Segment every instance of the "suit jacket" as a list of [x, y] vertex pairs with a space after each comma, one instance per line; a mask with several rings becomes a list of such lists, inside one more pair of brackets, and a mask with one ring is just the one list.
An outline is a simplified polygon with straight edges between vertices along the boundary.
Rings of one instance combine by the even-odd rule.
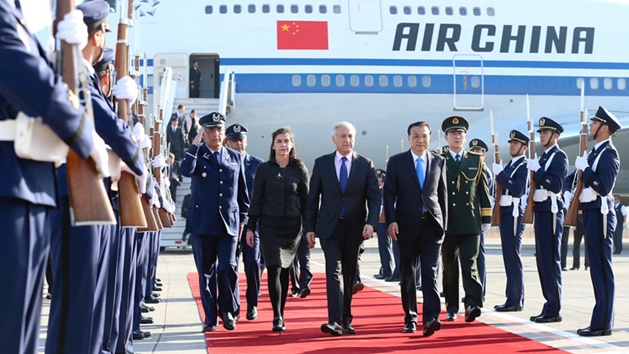
[[362, 229], [365, 224], [371, 224], [377, 230], [380, 205], [380, 193], [374, 166], [371, 160], [352, 151], [353, 158], [345, 193], [343, 193], [336, 173], [334, 159], [336, 152], [316, 158], [312, 174], [307, 201], [305, 224], [306, 232], [316, 232], [317, 236], [323, 239], [330, 238], [333, 234], [340, 218], [342, 206], [344, 206], [345, 219], [352, 233], [357, 230], [356, 238], [362, 238]]
[[173, 133], [172, 126], [168, 126], [167, 131], [167, 143], [170, 144], [170, 150], [175, 156], [176, 160], [180, 160], [183, 158], [184, 144], [184, 138], [182, 129], [178, 126]]
[[181, 174], [192, 179], [192, 187], [191, 198], [186, 221], [186, 232], [204, 235], [221, 236], [224, 228], [231, 237], [237, 237], [240, 223], [246, 223], [249, 206], [244, 166], [241, 153], [223, 146], [218, 152], [218, 162], [207, 145], [203, 144], [199, 147], [193, 144], [189, 147], [181, 164]]
[[[568, 159], [566, 154], [555, 145], [539, 157], [540, 169], [536, 171], [534, 179], [538, 189], [543, 188], [559, 195], [563, 189], [563, 183], [567, 175], [568, 165]], [[551, 211], [551, 199], [549, 198], [543, 202], [535, 202], [534, 211], [537, 212], [547, 212]], [[564, 204], [562, 198], [558, 196], [557, 201], [557, 206], [560, 211], [564, 208]], [[552, 155], [555, 154], [547, 170], [545, 166]]]
[[[590, 187], [596, 191], [601, 196], [594, 201], [587, 203], [581, 203], [580, 208], [582, 210], [600, 209], [601, 204], [606, 196], [609, 210], [613, 208], [614, 199], [611, 195], [619, 172], [620, 162], [618, 152], [610, 140], [604, 143], [588, 155], [588, 163], [590, 167], [586, 168], [581, 175], [581, 179], [584, 184], [584, 188]], [[593, 169], [595, 160], [600, 156], [595, 170]], [[623, 220], [623, 215], [617, 215], [617, 220]]]
[[202, 76], [201, 72], [197, 69], [191, 66], [190, 71], [190, 85], [194, 85], [194, 86], [197, 91], [200, 87], [200, 83], [202, 78]]
[[446, 159], [432, 152], [427, 152], [426, 175], [423, 188], [420, 187], [414, 160], [410, 150], [390, 157], [387, 167], [386, 178], [384, 186], [384, 209], [387, 226], [394, 222], [398, 223], [399, 232], [398, 239], [408, 239], [419, 236], [418, 231], [420, 227], [421, 218], [424, 208], [437, 222], [445, 233], [448, 222], [448, 204], [446, 178]]

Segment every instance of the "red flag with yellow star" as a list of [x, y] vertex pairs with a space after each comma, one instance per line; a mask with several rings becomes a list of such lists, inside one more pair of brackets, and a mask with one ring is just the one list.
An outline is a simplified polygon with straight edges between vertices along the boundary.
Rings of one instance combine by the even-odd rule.
[[277, 50], [328, 50], [328, 30], [327, 21], [277, 21]]

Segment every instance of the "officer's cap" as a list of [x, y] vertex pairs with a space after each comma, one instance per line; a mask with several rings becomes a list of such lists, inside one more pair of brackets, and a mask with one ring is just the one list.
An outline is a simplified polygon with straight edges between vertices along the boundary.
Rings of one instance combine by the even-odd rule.
[[242, 140], [246, 138], [247, 134], [247, 129], [245, 126], [235, 123], [237, 124], [233, 124], [226, 128], [226, 132], [225, 133], [228, 139], [233, 140]]
[[593, 121], [600, 121], [600, 122], [618, 130], [621, 129], [620, 123], [616, 116], [603, 107], [599, 106], [595, 116], [590, 119]]
[[110, 13], [110, 5], [104, 0], [95, 0], [91, 1], [87, 1], [77, 6], [77, 9], [83, 12], [83, 19], [88, 28], [88, 33], [92, 33], [98, 31], [96, 30], [102, 29], [107, 32], [111, 32], [107, 23], [106, 22], [107, 15]]
[[464, 117], [460, 116], [452, 116], [445, 119], [442, 124], [442, 132], [447, 133], [450, 131], [458, 131], [467, 132], [469, 125], [468, 121]]
[[508, 142], [514, 141], [519, 142], [524, 144], [528, 144], [530, 140], [528, 136], [516, 130], [512, 130], [510, 133]]
[[539, 127], [537, 131], [538, 132], [545, 130], [551, 130], [558, 133], [559, 134], [563, 133], [564, 129], [559, 123], [547, 117], [541, 117], [539, 120]]
[[381, 169], [376, 169], [376, 176], [380, 178], [385, 178], [386, 174], [385, 170]]
[[93, 66], [93, 67], [96, 72], [104, 71], [108, 69], [111, 65], [111, 63], [114, 59], [114, 50], [108, 47], [104, 49], [103, 58], [97, 63]]
[[480, 139], [476, 138], [475, 138], [470, 141], [469, 146], [470, 149], [480, 149], [484, 152], [488, 151], [488, 146], [485, 142]]
[[199, 123], [202, 127], [207, 128], [219, 127], [223, 128], [225, 124], [225, 118], [221, 113], [217, 112], [213, 112], [200, 118]]

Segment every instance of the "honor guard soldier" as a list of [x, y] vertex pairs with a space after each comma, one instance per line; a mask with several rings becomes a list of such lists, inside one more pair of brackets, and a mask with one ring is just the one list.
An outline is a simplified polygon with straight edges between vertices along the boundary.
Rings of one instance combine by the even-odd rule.
[[528, 169], [526, 167], [526, 160], [524, 156], [529, 144], [529, 137], [516, 130], [511, 130], [509, 137], [509, 152], [511, 159], [504, 168], [500, 162], [494, 162], [492, 167], [496, 181], [502, 188], [501, 199], [494, 201], [500, 206], [500, 223], [499, 227], [501, 240], [503, 260], [506, 274], [506, 300], [504, 304], [495, 306], [494, 309], [499, 312], [522, 311], [524, 304], [524, 278], [521, 251], [522, 238], [525, 226], [521, 221], [524, 211], [524, 202], [521, 197], [526, 193]]
[[203, 333], [217, 330], [218, 316], [220, 314], [225, 329], [233, 331], [236, 327], [235, 313], [239, 310], [239, 301], [235, 296], [238, 283], [238, 275], [236, 257], [236, 247], [246, 221], [249, 204], [246, 182], [245, 166], [242, 162], [242, 155], [238, 152], [222, 146], [225, 133], [225, 117], [217, 111], [202, 117], [199, 122], [203, 129], [203, 133], [198, 135], [186, 152], [181, 168], [182, 175], [192, 178], [192, 187], [191, 198], [186, 221], [186, 231], [191, 234], [190, 238], [200, 282], [201, 296], [205, 317]]
[[459, 259], [461, 267], [463, 287], [465, 291], [464, 303], [465, 307], [465, 322], [471, 322], [481, 315], [481, 308], [483, 304], [482, 286], [478, 271], [477, 259], [479, 253], [480, 233], [489, 229], [491, 221], [491, 202], [489, 193], [487, 177], [483, 172], [484, 160], [482, 155], [472, 152], [465, 152], [466, 135], [469, 125], [466, 119], [460, 116], [453, 116], [445, 119], [442, 125], [442, 130], [449, 145], [448, 151], [442, 154], [446, 159], [448, 194], [448, 223], [442, 248], [442, 255], [444, 268], [443, 275], [443, 287], [447, 312], [446, 321], [456, 321], [457, 313], [459, 309]]
[[619, 171], [620, 161], [618, 152], [610, 140], [613, 134], [622, 127], [617, 118], [603, 107], [599, 107], [595, 116], [591, 118], [589, 135], [597, 142], [592, 151], [586, 156], [576, 157], [575, 167], [582, 171], [581, 178], [583, 189], [580, 195], [580, 209], [583, 214], [583, 221], [586, 235], [585, 239], [586, 247], [589, 257], [591, 278], [593, 283], [595, 298], [595, 304], [590, 324], [587, 328], [580, 329], [576, 332], [582, 336], [599, 336], [612, 334], [614, 311], [615, 282], [612, 265], [613, 237], [618, 218], [613, 209], [614, 199], [612, 193]]
[[[50, 245], [51, 225], [50, 212], [57, 204], [56, 178], [53, 162], [65, 157], [66, 153], [51, 153], [54, 149], [63, 151], [67, 144], [81, 158], [93, 157], [97, 162], [104, 151], [93, 144], [93, 126], [91, 120], [86, 117], [77, 97], [54, 72], [44, 50], [27, 27], [19, 1], [0, 1], [0, 107], [0, 169], [0, 220], [2, 227], [0, 234], [0, 283], [8, 287], [0, 293], [0, 341], [4, 353], [36, 353], [38, 349], [41, 308], [41, 290]], [[85, 29], [80, 12], [74, 11], [64, 18], [59, 24], [56, 37], [70, 44], [84, 46], [86, 41]], [[35, 140], [28, 146], [19, 146], [16, 123], [33, 121], [28, 117], [41, 117], [41, 121], [35, 121], [34, 134], [41, 129], [49, 131], [51, 139], [44, 141]], [[32, 146], [37, 157], [24, 154]]]
[[[247, 243], [245, 235], [241, 235], [241, 242], [240, 247], [244, 264], [247, 286], [246, 291], [247, 307], [246, 320], [253, 320], [257, 318], [257, 313], [258, 297], [260, 289], [261, 265], [261, 255], [258, 231], [254, 232], [254, 246], [250, 247]], [[226, 128], [226, 146], [241, 153], [245, 169], [247, 187], [249, 196], [253, 196], [254, 179], [257, 167], [263, 160], [246, 152], [247, 142], [247, 128], [239, 124], [233, 124]]]
[[564, 204], [560, 195], [562, 191], [564, 181], [567, 174], [568, 164], [567, 155], [557, 146], [557, 140], [564, 129], [558, 122], [543, 116], [539, 121], [538, 131], [541, 144], [544, 148], [544, 153], [537, 159], [527, 159], [527, 168], [535, 173], [535, 181], [537, 189], [528, 193], [533, 193], [534, 207], [534, 220], [536, 260], [543, 295], [546, 301], [540, 314], [536, 316], [531, 316], [529, 320], [540, 323], [558, 322], [562, 321], [561, 312], [561, 300], [562, 278], [560, 260], [560, 246], [562, 234], [564, 215]]

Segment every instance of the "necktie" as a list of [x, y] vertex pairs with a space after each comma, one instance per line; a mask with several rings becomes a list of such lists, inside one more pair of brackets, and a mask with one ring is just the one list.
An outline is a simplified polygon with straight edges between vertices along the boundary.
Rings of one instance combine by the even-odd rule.
[[423, 188], [424, 180], [424, 173], [421, 158], [417, 158], [416, 169], [417, 174], [419, 182], [421, 188]]
[[342, 192], [343, 192], [344, 194], [347, 183], [348, 177], [347, 167], [346, 163], [347, 159], [346, 157], [342, 157], [341, 161], [342, 161], [340, 172], [339, 180]]
[[459, 163], [460, 161], [460, 155], [458, 154], [456, 154], [455, 158], [455, 162]]

